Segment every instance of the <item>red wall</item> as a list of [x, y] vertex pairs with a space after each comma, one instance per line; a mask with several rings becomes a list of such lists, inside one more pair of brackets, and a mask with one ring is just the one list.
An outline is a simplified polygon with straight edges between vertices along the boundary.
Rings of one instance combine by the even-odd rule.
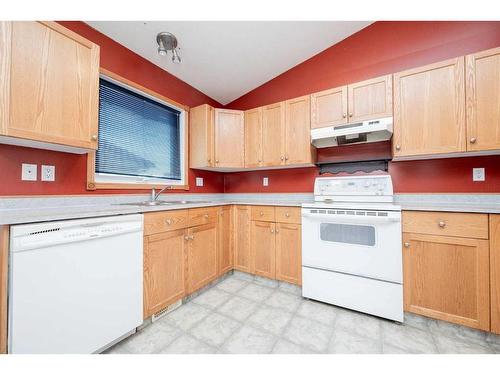
[[[139, 193], [143, 191], [135, 190], [101, 190], [90, 192], [86, 190], [86, 156], [4, 145], [0, 145], [0, 173], [2, 180], [0, 184], [0, 195], [23, 195], [109, 193]], [[100, 63], [102, 67], [185, 105], [194, 106], [205, 103], [221, 107], [219, 103], [182, 81], [136, 54], [82, 22], [76, 21], [61, 21], [59, 23], [92, 41], [100, 45]], [[223, 192], [223, 175], [218, 173], [189, 170], [189, 178], [190, 192], [203, 193], [210, 193]], [[56, 165], [56, 182], [35, 182], [21, 181], [21, 163], [30, 163]], [[196, 188], [195, 186], [195, 176], [204, 177], [204, 187]]]
[[[228, 108], [247, 109], [378, 76], [494, 47], [500, 46], [500, 22], [377, 22], [277, 77], [229, 104]], [[500, 193], [500, 156], [492, 157], [477, 157], [401, 162], [390, 162], [389, 171], [393, 178], [394, 187], [396, 192], [451, 193], [477, 192], [482, 193]], [[317, 168], [303, 168], [298, 170], [282, 170], [236, 173], [225, 176], [225, 193], [247, 192], [312, 192], [314, 179], [317, 175]], [[472, 167], [486, 167], [486, 182], [472, 182]], [[262, 186], [262, 179], [265, 175], [270, 178], [270, 186], [266, 188]], [[328, 160], [328, 155], [333, 156], [332, 149], [318, 152]], [[362, 153], [367, 154], [367, 148], [363, 147]]]

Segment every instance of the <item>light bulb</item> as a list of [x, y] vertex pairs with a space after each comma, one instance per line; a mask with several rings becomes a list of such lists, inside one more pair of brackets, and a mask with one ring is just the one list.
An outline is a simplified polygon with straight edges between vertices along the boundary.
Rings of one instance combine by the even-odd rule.
[[181, 62], [181, 58], [176, 47], [172, 51], [172, 62], [177, 64]]
[[167, 55], [167, 51], [161, 46], [159, 47], [158, 48], [158, 54], [162, 56], [163, 56]]

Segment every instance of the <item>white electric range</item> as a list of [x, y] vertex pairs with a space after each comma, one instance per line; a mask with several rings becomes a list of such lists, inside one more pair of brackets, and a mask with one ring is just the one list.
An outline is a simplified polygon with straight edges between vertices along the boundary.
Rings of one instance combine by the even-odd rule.
[[403, 322], [402, 252], [401, 247], [401, 208], [393, 203], [393, 194], [392, 181], [390, 175], [375, 175], [371, 176], [323, 177], [316, 178], [314, 190], [315, 202], [302, 205], [302, 288], [304, 297], [340, 306], [397, 321]]

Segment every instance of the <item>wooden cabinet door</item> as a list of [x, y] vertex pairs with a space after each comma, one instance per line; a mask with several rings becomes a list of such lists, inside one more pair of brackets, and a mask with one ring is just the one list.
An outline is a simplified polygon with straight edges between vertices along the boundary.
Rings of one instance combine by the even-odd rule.
[[490, 277], [491, 299], [491, 331], [497, 334], [500, 334], [500, 215], [494, 215], [490, 214], [489, 217], [490, 221], [489, 225], [490, 233]]
[[240, 168], [244, 167], [244, 142], [244, 112], [235, 110], [215, 109], [215, 167], [226, 168]]
[[348, 100], [348, 89], [346, 85], [339, 87], [311, 94], [311, 129], [333, 126], [345, 123], [347, 122]]
[[144, 318], [148, 317], [185, 296], [185, 273], [186, 241], [187, 230], [182, 229], [144, 237]]
[[262, 107], [245, 111], [244, 119], [245, 135], [245, 167], [259, 167], [262, 162]]
[[301, 261], [301, 225], [296, 224], [278, 223], [276, 225], [276, 279], [296, 284], [301, 285], [301, 270], [302, 266]]
[[188, 278], [188, 293], [192, 293], [206, 285], [216, 278], [218, 274], [218, 254], [217, 239], [218, 235], [217, 228], [217, 223], [211, 223], [194, 227], [188, 230]]
[[234, 269], [249, 273], [253, 273], [250, 249], [250, 206], [234, 205], [233, 220], [233, 249]]
[[262, 128], [262, 166], [277, 166], [285, 164], [285, 102], [281, 102], [263, 107]]
[[90, 41], [54, 22], [33, 22], [0, 22], [0, 64], [3, 68], [0, 72], [0, 101], [3, 105], [0, 116], [0, 132], [8, 136], [91, 149], [97, 149], [98, 119], [99, 55], [99, 47]]
[[457, 58], [401, 72], [394, 74], [394, 121], [393, 150], [395, 157], [426, 155], [461, 152], [466, 152], [465, 137], [465, 97], [464, 74], [464, 57]]
[[500, 149], [500, 48], [488, 50], [466, 56], [466, 90], [467, 132], [467, 151], [479, 151]]
[[289, 165], [300, 164], [313, 164], [313, 152], [311, 144], [310, 131], [310, 95], [305, 96], [285, 101], [285, 122], [286, 126], [285, 139], [285, 164]]
[[271, 222], [251, 221], [251, 233], [250, 242], [254, 273], [257, 275], [273, 279], [275, 278], [275, 256], [276, 258], [275, 249], [275, 232], [276, 224]]
[[488, 240], [405, 233], [403, 237], [404, 283], [404, 300], [405, 310], [430, 317], [485, 330], [490, 330], [489, 253]]
[[215, 165], [214, 154], [214, 147], [213, 143], [214, 139], [214, 108], [206, 104], [205, 104], [190, 109], [189, 114], [189, 154], [190, 152], [189, 162], [191, 168], [200, 168], [211, 167]]
[[392, 74], [348, 85], [348, 90], [349, 122], [358, 122], [378, 118], [389, 117], [393, 115], [392, 94], [393, 85]]
[[218, 274], [221, 275], [225, 273], [233, 268], [232, 240], [232, 210], [230, 206], [225, 206], [220, 209], [219, 216], [218, 226], [219, 236], [218, 247], [219, 251], [218, 255], [219, 263], [219, 270]]

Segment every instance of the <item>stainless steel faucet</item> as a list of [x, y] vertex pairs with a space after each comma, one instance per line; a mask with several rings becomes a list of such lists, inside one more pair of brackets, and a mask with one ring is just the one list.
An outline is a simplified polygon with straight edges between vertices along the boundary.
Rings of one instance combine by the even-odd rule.
[[153, 202], [157, 201], [157, 200], [161, 193], [165, 191], [165, 190], [169, 190], [172, 189], [172, 186], [168, 185], [163, 188], [157, 193], [156, 192], [155, 188], [152, 188], [151, 195], [151, 201]]

